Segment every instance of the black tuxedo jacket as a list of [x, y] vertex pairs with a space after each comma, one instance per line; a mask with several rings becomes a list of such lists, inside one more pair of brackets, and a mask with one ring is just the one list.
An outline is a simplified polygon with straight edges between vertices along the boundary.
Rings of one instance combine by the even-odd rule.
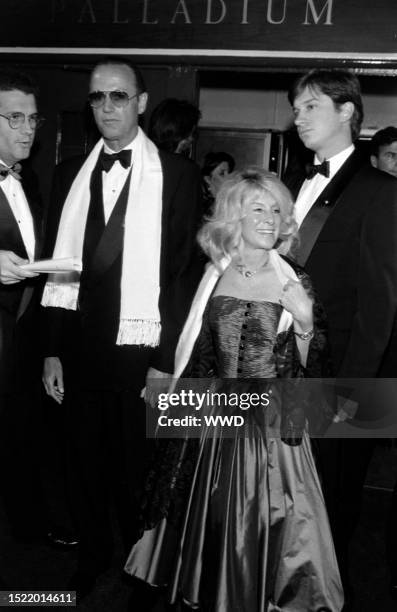
[[[397, 302], [397, 180], [363, 162], [358, 153], [352, 153], [313, 205], [301, 226], [301, 242], [297, 249], [296, 258], [309, 274], [328, 315], [330, 341], [336, 373], [339, 377], [351, 378], [380, 377], [397, 377], [397, 329], [396, 324]], [[296, 198], [305, 177], [301, 174], [285, 176], [285, 182]]]
[[[20, 357], [26, 365], [26, 368], [19, 362], [19, 370], [26, 370], [26, 374], [32, 373], [33, 367], [37, 359], [33, 359], [33, 351], [36, 341], [31, 334], [34, 317], [38, 302], [34, 289], [37, 285], [39, 279], [35, 278], [9, 285], [0, 284], [0, 394], [5, 388], [5, 382], [10, 383], [11, 369], [15, 374], [16, 357]], [[19, 228], [8, 202], [2, 190], [0, 190], [0, 250], [12, 251], [22, 258], [28, 258]], [[22, 186], [28, 201], [34, 224], [36, 243], [35, 257], [39, 256], [41, 248], [42, 232], [42, 209], [37, 180], [34, 174], [26, 166], [22, 173]]]
[[[160, 271], [160, 292], [159, 305], [162, 329], [159, 346], [151, 352], [150, 365], [162, 371], [172, 372], [174, 367], [174, 354], [178, 338], [189, 308], [193, 294], [202, 272], [202, 264], [198, 255], [196, 237], [201, 209], [200, 174], [198, 166], [180, 156], [159, 151], [163, 174], [162, 232]], [[44, 308], [45, 324], [47, 328], [45, 354], [49, 356], [59, 356], [62, 360], [74, 360], [76, 351], [81, 343], [80, 333], [81, 313], [55, 308]], [[47, 227], [46, 254], [51, 255], [54, 246], [60, 217], [65, 200], [71, 185], [84, 160], [83, 158], [75, 158], [59, 165], [55, 172], [50, 212]], [[108, 276], [108, 286], [112, 287], [107, 295], [96, 294], [95, 299], [103, 299], [103, 309], [114, 314], [113, 319], [109, 318], [109, 333], [112, 337], [109, 342], [109, 356], [114, 347], [110, 348], [110, 343], [115, 345], [118, 323], [119, 303], [120, 297], [116, 289], [120, 286], [120, 266], [122, 247], [120, 239], [120, 259], [115, 259], [97, 270], [98, 278]], [[122, 360], [117, 367], [124, 367], [123, 360], [129, 368], [128, 361], [132, 359], [129, 347], [118, 347], [114, 353], [115, 357]], [[89, 377], [90, 364], [85, 364], [85, 371]], [[96, 322], [93, 318], [89, 324], [95, 328]], [[90, 334], [94, 339], [95, 329], [91, 329]], [[97, 329], [98, 333], [104, 335], [103, 330]], [[97, 373], [91, 372], [93, 379]], [[95, 358], [91, 362], [95, 365]]]

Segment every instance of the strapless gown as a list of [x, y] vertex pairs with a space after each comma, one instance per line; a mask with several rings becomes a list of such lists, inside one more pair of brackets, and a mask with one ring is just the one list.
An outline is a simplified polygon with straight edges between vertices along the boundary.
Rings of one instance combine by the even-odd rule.
[[[268, 423], [280, 418], [280, 407], [273, 403], [268, 408], [248, 409], [250, 434], [232, 439], [218, 437], [201, 439], [190, 479], [189, 492], [179, 525], [165, 515], [154, 528], [148, 529], [130, 553], [125, 568], [128, 573], [154, 585], [168, 587], [170, 602], [181, 598], [190, 606], [208, 612], [337, 612], [343, 607], [343, 594], [327, 515], [308, 436], [304, 434], [300, 446], [288, 446], [279, 437], [269, 437]], [[210, 300], [207, 318], [219, 377], [248, 379], [257, 377], [272, 378], [277, 376], [274, 352], [281, 306], [270, 302], [249, 302], [227, 296], [216, 296]]]

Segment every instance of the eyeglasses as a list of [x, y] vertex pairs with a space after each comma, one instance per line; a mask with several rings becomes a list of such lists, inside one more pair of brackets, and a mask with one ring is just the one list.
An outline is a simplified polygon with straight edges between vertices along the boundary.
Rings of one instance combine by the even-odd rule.
[[93, 108], [98, 108], [104, 104], [106, 99], [110, 99], [113, 105], [118, 108], [123, 108], [127, 106], [130, 100], [134, 98], [139, 96], [139, 94], [135, 94], [130, 97], [127, 92], [118, 90], [113, 90], [111, 91], [96, 91], [89, 93], [88, 98], [89, 105]]
[[0, 114], [0, 117], [7, 119], [9, 124], [10, 128], [17, 129], [24, 125], [27, 118], [31, 130], [32, 129], [37, 129], [44, 123], [45, 119], [37, 114], [33, 114], [26, 117], [24, 113], [19, 112], [15, 112], [7, 115]]

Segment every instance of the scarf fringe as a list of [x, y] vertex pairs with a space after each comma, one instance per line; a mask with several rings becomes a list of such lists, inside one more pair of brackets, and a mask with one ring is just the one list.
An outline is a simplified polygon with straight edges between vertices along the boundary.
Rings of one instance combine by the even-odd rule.
[[161, 325], [158, 321], [138, 319], [121, 319], [116, 344], [119, 345], [142, 345], [152, 347], [158, 346], [160, 341]]
[[60, 307], [69, 310], [76, 310], [79, 290], [79, 282], [66, 283], [68, 284], [48, 281], [46, 284], [43, 294], [41, 304], [44, 306]]

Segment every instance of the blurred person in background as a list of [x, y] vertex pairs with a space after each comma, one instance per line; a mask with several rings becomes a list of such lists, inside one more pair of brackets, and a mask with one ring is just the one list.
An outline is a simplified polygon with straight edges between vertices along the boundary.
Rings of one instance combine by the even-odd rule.
[[397, 178], [397, 128], [393, 126], [389, 126], [375, 133], [371, 141], [370, 158], [372, 166]]
[[191, 157], [193, 145], [197, 135], [197, 128], [201, 115], [200, 110], [190, 102], [173, 98], [167, 98], [160, 103], [153, 111], [150, 118], [148, 133], [149, 138], [161, 149], [172, 153], [181, 154], [187, 157]]
[[224, 181], [235, 168], [235, 160], [231, 155], [225, 152], [208, 152], [205, 156], [202, 168], [202, 172], [204, 197], [204, 212], [209, 213], [216, 196], [220, 188]]
[[[389, 126], [376, 132], [372, 138], [371, 143], [371, 153], [370, 158], [372, 166], [397, 178], [397, 128], [393, 126]], [[394, 488], [390, 510], [387, 524], [386, 537], [386, 546], [387, 556], [390, 574], [390, 592], [393, 599], [397, 600], [397, 526], [396, 522], [397, 510], [397, 481]]]

